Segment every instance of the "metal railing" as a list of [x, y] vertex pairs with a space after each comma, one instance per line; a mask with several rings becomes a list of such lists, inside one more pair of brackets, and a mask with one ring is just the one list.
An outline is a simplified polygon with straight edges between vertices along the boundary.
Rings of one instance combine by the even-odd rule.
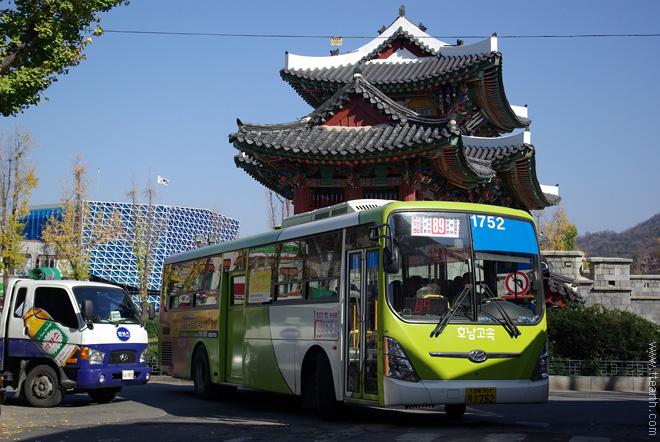
[[557, 359], [550, 359], [548, 362], [550, 375], [565, 376], [645, 376], [649, 376], [655, 366], [648, 361], [611, 361], [589, 360]]

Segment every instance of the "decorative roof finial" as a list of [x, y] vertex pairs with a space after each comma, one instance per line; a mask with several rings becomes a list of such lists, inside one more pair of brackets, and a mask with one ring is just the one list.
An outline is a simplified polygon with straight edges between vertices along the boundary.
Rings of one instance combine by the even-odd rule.
[[359, 64], [355, 66], [353, 73], [353, 78], [361, 78], [362, 76], [362, 72]]
[[427, 29], [428, 28], [421, 23], [423, 22], [420, 22], [418, 26], [419, 29], [423, 32], [425, 32]]
[[399, 10], [399, 17], [405, 17], [405, 5], [402, 5]]
[[383, 25], [378, 31], [379, 34], [382, 34], [387, 29], [386, 26]]
[[332, 56], [338, 56], [339, 54], [339, 49], [334, 49], [336, 50], [330, 50], [331, 57]]

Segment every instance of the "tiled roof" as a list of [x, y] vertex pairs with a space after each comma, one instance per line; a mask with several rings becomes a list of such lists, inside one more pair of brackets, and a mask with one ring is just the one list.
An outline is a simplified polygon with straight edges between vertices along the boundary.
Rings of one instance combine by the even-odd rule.
[[432, 55], [436, 55], [437, 51], [426, 44], [419, 38], [415, 35], [403, 29], [403, 27], [399, 27], [395, 32], [362, 59], [363, 61], [367, 61], [376, 58], [396, 40], [400, 38], [403, 38], [418, 47], [423, 51]]
[[[315, 157], [335, 156], [344, 157], [378, 155], [417, 145], [425, 145], [461, 135], [458, 129], [446, 119], [441, 120], [424, 118], [392, 100], [358, 75], [320, 107], [305, 117], [296, 122], [266, 125], [239, 122], [239, 131], [229, 135], [229, 140], [242, 150], [268, 150], [272, 153], [279, 150], [283, 151], [287, 156], [302, 157], [311, 155]], [[323, 122], [342, 107], [356, 95], [388, 117], [390, 122], [373, 126], [353, 127], [324, 126]]]
[[577, 286], [575, 280], [555, 272], [551, 272], [548, 268], [544, 269], [543, 279], [545, 287], [552, 293], [555, 293], [570, 301], [584, 301], [584, 299], [577, 290]]
[[[292, 174], [291, 168], [312, 171], [307, 162], [319, 164], [344, 164], [359, 161], [394, 159], [389, 167], [402, 166], [401, 157], [413, 155], [427, 165], [429, 176], [439, 177], [463, 189], [469, 189], [489, 183], [495, 179], [509, 189], [507, 193], [515, 202], [517, 208], [538, 209], [558, 202], [558, 196], [543, 194], [535, 175], [534, 147], [530, 144], [528, 132], [506, 137], [490, 138], [463, 136], [453, 120], [424, 118], [393, 100], [356, 73], [353, 78], [320, 107], [298, 121], [279, 124], [254, 124], [238, 121], [239, 130], [229, 135], [229, 140], [240, 152], [235, 158], [235, 164], [266, 186], [288, 197], [292, 190], [280, 183], [281, 173]], [[357, 100], [361, 100], [384, 117], [382, 123], [355, 127], [324, 124]]]
[[[501, 58], [501, 54], [496, 53], [449, 57], [438, 56], [394, 63], [378, 60], [366, 61], [359, 64], [363, 77], [373, 84], [396, 84], [431, 79], [473, 67], [481, 63], [488, 63], [489, 59]], [[291, 69], [283, 68], [280, 72], [283, 79], [287, 80], [287, 76], [298, 77], [322, 82], [345, 83], [351, 80], [356, 64], [310, 69]]]

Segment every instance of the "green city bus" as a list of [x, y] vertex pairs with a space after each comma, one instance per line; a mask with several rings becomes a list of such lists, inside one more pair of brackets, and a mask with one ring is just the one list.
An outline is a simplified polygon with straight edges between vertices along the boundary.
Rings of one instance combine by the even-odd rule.
[[467, 405], [547, 402], [549, 386], [547, 370], [547, 331], [538, 240], [534, 221], [528, 213], [500, 207], [465, 203], [357, 200], [287, 218], [277, 230], [174, 255], [165, 261], [160, 304], [159, 355], [161, 372], [182, 379], [193, 379], [196, 396], [206, 400], [242, 387], [301, 396], [304, 407], [316, 407], [324, 420], [336, 418], [340, 403], [350, 401], [382, 406], [443, 406], [449, 417], [462, 418]]

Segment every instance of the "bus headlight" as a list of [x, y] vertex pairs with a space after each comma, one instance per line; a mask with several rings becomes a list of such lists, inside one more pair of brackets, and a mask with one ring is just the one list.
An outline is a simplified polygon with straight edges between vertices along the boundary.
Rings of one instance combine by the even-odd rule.
[[547, 340], [543, 346], [535, 367], [530, 381], [537, 381], [549, 378], [548, 356], [549, 358], [548, 349], [548, 345]]
[[418, 382], [420, 379], [405, 352], [399, 343], [394, 338], [385, 337], [383, 342], [384, 368], [384, 374], [389, 377], [402, 380], [414, 382]]
[[147, 361], [148, 348], [145, 348], [140, 354], [140, 358], [139, 360], [140, 364], [146, 363]]

